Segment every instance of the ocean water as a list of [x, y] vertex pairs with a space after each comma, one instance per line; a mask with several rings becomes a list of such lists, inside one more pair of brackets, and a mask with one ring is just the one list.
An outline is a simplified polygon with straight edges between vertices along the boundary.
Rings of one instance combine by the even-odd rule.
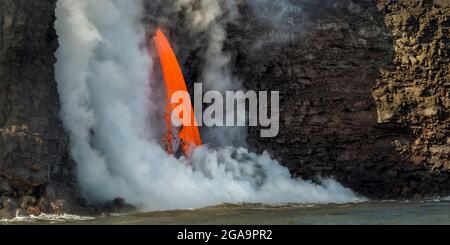
[[82, 217], [74, 215], [64, 215], [60, 216], [44, 215], [37, 217], [19, 217], [13, 220], [1, 220], [0, 224], [70, 224], [103, 225], [253, 225], [375, 225], [389, 225], [450, 224], [450, 200], [441, 200], [415, 201], [387, 201], [334, 205], [301, 205], [291, 204], [270, 206], [254, 204], [225, 204], [201, 209], [166, 211], [144, 213], [118, 214], [96, 217]]

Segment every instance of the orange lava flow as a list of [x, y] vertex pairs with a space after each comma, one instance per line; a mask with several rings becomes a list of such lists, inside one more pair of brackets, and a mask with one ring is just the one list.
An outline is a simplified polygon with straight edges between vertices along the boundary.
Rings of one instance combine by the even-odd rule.
[[[181, 103], [177, 104], [171, 103], [171, 99], [174, 94], [179, 91], [187, 92], [187, 87], [180, 67], [175, 54], [167, 38], [162, 31], [158, 29], [154, 38], [153, 38], [160, 61], [164, 80], [167, 92], [168, 104], [166, 108], [166, 113], [165, 117], [167, 129], [166, 144], [166, 151], [170, 154], [174, 154], [173, 144], [174, 140], [174, 131], [171, 116], [172, 111]], [[192, 121], [190, 125], [184, 125], [178, 135], [181, 145], [184, 154], [189, 157], [193, 148], [194, 147], [202, 145], [202, 141], [200, 135], [197, 125], [194, 110], [191, 104], [187, 111], [190, 111]], [[181, 115], [181, 118], [185, 115]]]

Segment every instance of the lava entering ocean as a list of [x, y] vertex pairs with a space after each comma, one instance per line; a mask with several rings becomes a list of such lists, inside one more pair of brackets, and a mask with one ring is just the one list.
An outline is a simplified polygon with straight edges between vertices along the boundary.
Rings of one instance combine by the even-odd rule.
[[[146, 211], [198, 208], [225, 203], [258, 203], [271, 204], [294, 203], [340, 203], [360, 200], [353, 192], [332, 180], [326, 180], [320, 185], [292, 177], [288, 169], [266, 154], [255, 154], [228, 141], [216, 147], [217, 142], [229, 137], [234, 139], [234, 132], [229, 135], [230, 127], [211, 128], [214, 136], [207, 140], [207, 133], [202, 135], [205, 142], [211, 143], [215, 147], [201, 146], [194, 149], [188, 161], [182, 158], [178, 159], [169, 155], [161, 145], [161, 130], [166, 131], [166, 125], [162, 125], [165, 94], [161, 99], [160, 89], [164, 82], [155, 78], [155, 60], [141, 42], [145, 42], [152, 50], [158, 43], [165, 82], [169, 82], [167, 96], [179, 89], [185, 91], [186, 85], [174, 54], [162, 32], [150, 40], [147, 32], [143, 1], [97, 0], [57, 0], [56, 25], [59, 46], [56, 56], [55, 72], [61, 103], [61, 117], [70, 139], [70, 156], [76, 163], [76, 175], [83, 197], [94, 205], [108, 203], [120, 196], [129, 203]], [[216, 61], [212, 67], [201, 67], [210, 82], [203, 81], [207, 90], [223, 92], [239, 90], [240, 86], [222, 86], [232, 78], [209, 75], [218, 73], [226, 64]], [[183, 127], [184, 146], [200, 144], [202, 140], [196, 128]], [[170, 1], [150, 1], [170, 7]], [[176, 139], [181, 137], [177, 133], [171, 141], [176, 145]], [[209, 42], [203, 48], [212, 49]], [[193, 166], [186, 166], [187, 161]], [[242, 131], [248, 130], [242, 126]], [[180, 131], [173, 125], [174, 130]]]
[[[167, 131], [165, 139], [166, 151], [170, 154], [175, 154], [174, 143], [179, 140], [184, 154], [188, 157], [191, 156], [192, 148], [203, 144], [200, 135], [197, 125], [194, 110], [190, 101], [178, 101], [177, 103], [173, 103], [172, 99], [175, 94], [180, 91], [187, 92], [187, 86], [175, 54], [167, 38], [164, 34], [161, 29], [158, 28], [155, 36], [153, 39], [160, 60], [163, 77], [165, 84], [168, 98], [165, 115]], [[184, 112], [190, 112], [191, 115], [184, 115], [180, 114], [179, 117], [181, 119], [186, 116], [190, 118], [191, 122], [187, 125], [183, 125], [178, 135], [178, 139], [175, 139], [176, 135], [172, 121], [172, 114], [175, 108], [183, 104], [184, 105], [189, 105], [189, 108], [184, 108]]]

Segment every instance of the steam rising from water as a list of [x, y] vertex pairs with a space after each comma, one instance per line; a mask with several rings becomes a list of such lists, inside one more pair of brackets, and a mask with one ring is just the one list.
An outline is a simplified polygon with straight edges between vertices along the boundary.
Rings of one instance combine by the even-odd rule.
[[324, 181], [323, 185], [292, 179], [288, 170], [280, 165], [266, 154], [260, 155], [252, 154], [243, 148], [223, 148], [218, 150], [202, 147], [193, 154], [193, 168], [187, 167], [183, 159], [179, 160], [167, 155], [159, 143], [162, 128], [156, 122], [162, 105], [152, 85], [160, 81], [148, 81], [152, 74], [152, 61], [146, 49], [146, 37], [142, 20], [142, 4], [140, 0], [127, 1], [119, 0], [58, 0], [56, 28], [59, 36], [60, 47], [57, 52], [56, 74], [62, 105], [62, 117], [65, 126], [70, 135], [72, 157], [77, 162], [79, 183], [86, 198], [92, 202], [105, 202], [121, 196], [132, 204], [139, 206], [146, 210], [161, 210], [181, 208], [194, 208], [228, 202], [284, 203], [288, 202], [313, 203], [346, 202], [359, 200], [352, 192], [331, 180]]
[[[173, 5], [175, 10], [184, 14], [189, 24], [189, 28], [194, 35], [198, 35], [203, 34], [207, 43], [201, 44], [206, 51], [204, 56], [205, 62], [205, 66], [201, 75], [204, 89], [218, 91], [224, 94], [227, 91], [241, 90], [243, 86], [241, 81], [231, 73], [230, 64], [231, 57], [223, 51], [225, 42], [227, 36], [226, 25], [235, 19], [238, 15], [237, 4], [235, 0], [229, 1], [207, 0], [176, 0]], [[246, 147], [247, 130], [243, 127], [215, 127], [203, 129], [203, 139], [209, 142], [213, 142], [217, 146], [239, 146]], [[233, 116], [235, 112], [234, 111], [225, 111], [225, 118]], [[242, 100], [237, 103], [244, 103]], [[169, 5], [165, 1], [164, 5]]]

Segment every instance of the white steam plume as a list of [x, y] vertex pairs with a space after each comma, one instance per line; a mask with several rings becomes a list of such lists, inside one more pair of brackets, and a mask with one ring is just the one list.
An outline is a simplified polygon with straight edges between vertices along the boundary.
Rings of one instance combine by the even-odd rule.
[[[243, 86], [242, 81], [233, 75], [230, 69], [231, 56], [224, 51], [224, 45], [227, 37], [226, 26], [238, 16], [237, 3], [235, 0], [226, 1], [218, 0], [176, 0], [174, 8], [178, 11], [183, 11], [186, 16], [188, 22], [191, 30], [195, 34], [206, 33], [208, 43], [204, 44], [206, 50], [205, 57], [205, 67], [203, 67], [202, 81], [204, 89], [209, 91], [213, 90], [218, 91], [224, 94], [228, 91], [242, 90]], [[213, 128], [208, 128], [203, 131], [203, 137], [206, 142], [213, 142], [217, 146], [241, 146], [246, 147], [247, 131], [246, 127], [215, 127]], [[225, 111], [225, 118], [230, 117], [227, 115], [233, 115], [235, 111]], [[237, 103], [244, 103], [242, 100]]]
[[62, 104], [62, 117], [65, 126], [70, 135], [72, 157], [77, 162], [79, 183], [86, 198], [92, 202], [103, 202], [110, 201], [117, 197], [122, 197], [128, 202], [145, 210], [162, 210], [182, 208], [195, 208], [227, 202], [233, 203], [242, 202], [275, 203], [295, 202], [300, 203], [326, 203], [347, 202], [360, 200], [354, 193], [332, 180], [327, 180], [321, 185], [291, 178], [289, 171], [270, 158], [267, 154], [257, 155], [249, 153], [243, 148], [226, 148], [215, 150], [204, 147], [197, 149], [192, 160], [194, 167], [188, 167], [185, 162], [168, 155], [158, 143], [161, 127], [153, 122], [164, 119], [155, 117], [161, 109], [161, 103], [156, 102], [159, 98], [151, 85], [158, 81], [150, 81], [152, 61], [146, 48], [146, 35], [141, 20], [143, 7], [140, 0], [125, 1], [121, 0], [58, 0], [56, 28], [59, 36], [60, 47], [57, 52], [56, 76]]
[[[213, 90], [225, 93], [226, 91], [243, 90], [243, 84], [240, 79], [232, 74], [231, 67], [231, 58], [230, 54], [226, 53], [224, 45], [227, 37], [227, 26], [231, 23], [237, 21], [239, 14], [239, 5], [247, 5], [259, 21], [265, 23], [271, 29], [265, 35], [258, 38], [251, 48], [257, 49], [268, 43], [275, 43], [293, 40], [300, 27], [297, 22], [299, 16], [303, 16], [303, 10], [289, 0], [172, 0], [176, 2], [167, 4], [167, 0], [158, 4], [173, 5], [174, 10], [170, 11], [172, 16], [176, 13], [183, 13], [188, 23], [189, 29], [197, 36], [206, 36], [207, 43], [203, 44], [206, 51], [204, 56], [205, 64], [201, 77], [201, 81], [206, 90]], [[246, 147], [247, 136], [248, 136], [246, 127], [216, 127], [203, 129], [202, 135], [206, 141], [212, 143], [216, 146], [241, 146]], [[233, 115], [235, 111], [225, 111], [225, 118]], [[237, 101], [242, 104], [246, 101]]]

